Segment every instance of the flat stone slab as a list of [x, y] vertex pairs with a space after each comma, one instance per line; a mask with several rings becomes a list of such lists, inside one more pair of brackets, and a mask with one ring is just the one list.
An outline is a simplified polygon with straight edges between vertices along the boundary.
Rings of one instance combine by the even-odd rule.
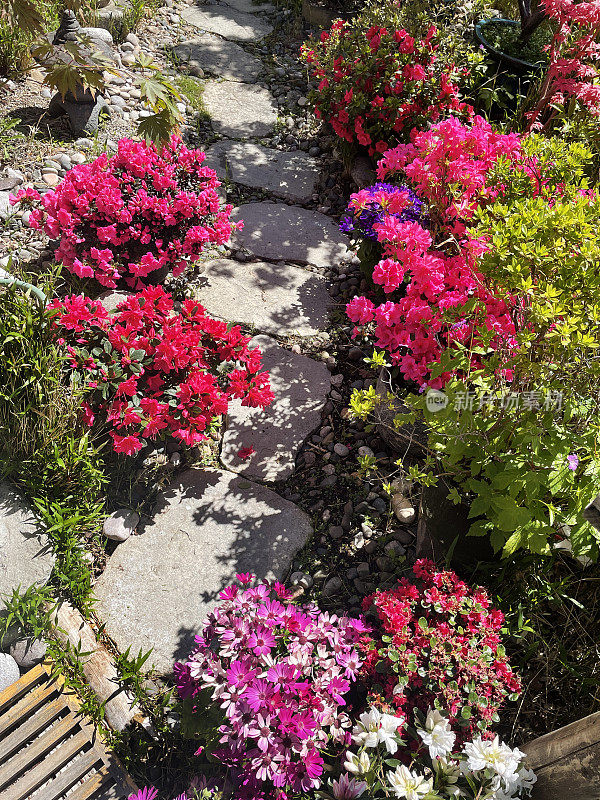
[[204, 106], [210, 117], [213, 129], [224, 136], [231, 138], [249, 138], [266, 136], [273, 131], [277, 118], [277, 109], [269, 92], [261, 87], [230, 81], [208, 81], [205, 85], [203, 95]]
[[270, 33], [273, 29], [269, 23], [252, 14], [237, 10], [227, 5], [209, 5], [200, 7], [193, 6], [184, 9], [181, 16], [185, 21], [201, 30], [219, 35], [226, 39], [234, 41], [258, 41]]
[[184, 67], [201, 69], [205, 72], [230, 81], [255, 82], [262, 69], [260, 60], [250, 55], [237, 44], [210, 33], [206, 33], [201, 35], [196, 39], [180, 43], [174, 47], [173, 51]]
[[277, 196], [297, 202], [304, 202], [310, 200], [320, 175], [319, 162], [314, 158], [300, 151], [284, 152], [268, 148], [249, 142], [221, 141], [211, 146], [207, 152], [207, 164], [214, 168], [221, 179], [229, 178], [234, 182], [252, 188], [261, 188]]
[[219, 591], [234, 581], [235, 573], [252, 572], [262, 579], [283, 578], [296, 551], [304, 545], [312, 530], [308, 516], [293, 504], [266, 488], [226, 471], [191, 469], [182, 474], [172, 486], [160, 495], [153, 522], [145, 527], [141, 535], [133, 536], [118, 546], [94, 588], [98, 602], [95, 609], [106, 626], [106, 631], [123, 652], [130, 644], [132, 654], [154, 648], [151, 659], [161, 674], [170, 674], [174, 661], [186, 657], [206, 615], [217, 604]]
[[[44, 584], [50, 576], [55, 560], [48, 537], [43, 532], [41, 524], [35, 517], [23, 498], [6, 483], [0, 483], [0, 615], [5, 611], [4, 595], [11, 595], [13, 590], [20, 586], [22, 591], [34, 584]], [[10, 635], [2, 645], [10, 644]]]
[[270, 12], [275, 10], [273, 5], [269, 3], [254, 3], [253, 0], [220, 0], [220, 2], [239, 11], [252, 14], [253, 13]]
[[264, 202], [244, 204], [233, 211], [232, 220], [244, 220], [244, 228], [233, 235], [232, 240], [233, 247], [244, 248], [256, 257], [274, 261], [283, 260], [301, 264], [312, 264], [322, 268], [337, 265], [352, 256], [347, 246], [347, 239], [332, 220], [322, 213], [297, 207], [263, 201]]
[[[293, 472], [296, 455], [302, 443], [321, 423], [321, 413], [330, 389], [330, 375], [325, 365], [300, 354], [296, 354], [284, 349], [268, 336], [259, 335], [252, 339], [252, 345], [260, 348], [263, 355], [263, 367], [270, 373], [271, 385], [275, 398], [272, 404], [264, 410], [242, 407], [240, 400], [230, 403], [226, 430], [222, 445], [221, 460], [225, 467], [247, 477], [264, 481], [284, 480]], [[238, 455], [239, 451], [251, 447], [256, 451], [244, 460]]]
[[251, 325], [262, 332], [283, 336], [295, 335], [306, 336], [314, 335], [325, 328], [327, 323], [327, 311], [330, 300], [324, 277], [298, 267], [260, 262], [244, 264], [228, 259], [217, 259], [204, 262], [205, 269], [201, 278], [204, 282], [196, 292], [196, 297], [212, 316], [227, 321]]

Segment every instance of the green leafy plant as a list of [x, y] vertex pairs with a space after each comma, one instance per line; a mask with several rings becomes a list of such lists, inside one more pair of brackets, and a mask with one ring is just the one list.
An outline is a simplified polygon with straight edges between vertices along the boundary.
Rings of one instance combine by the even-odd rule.
[[52, 627], [52, 621], [53, 613], [58, 605], [55, 601], [52, 588], [47, 585], [34, 584], [22, 591], [20, 585], [12, 590], [12, 594], [4, 597], [3, 601], [5, 608], [0, 620], [0, 643], [10, 628], [15, 629], [19, 636], [37, 639], [44, 637]]
[[[52, 313], [32, 301], [27, 295], [14, 287], [0, 291], [0, 478], [9, 478], [21, 488], [32, 503], [50, 535], [57, 558], [53, 578], [58, 587], [83, 609], [89, 607], [91, 576], [89, 562], [85, 560], [82, 534], [98, 528], [103, 513], [101, 493], [105, 480], [100, 453], [84, 430], [79, 413], [82, 395], [67, 383], [64, 372], [68, 355], [60, 349], [51, 323]], [[50, 294], [55, 276], [49, 278], [43, 288]]]

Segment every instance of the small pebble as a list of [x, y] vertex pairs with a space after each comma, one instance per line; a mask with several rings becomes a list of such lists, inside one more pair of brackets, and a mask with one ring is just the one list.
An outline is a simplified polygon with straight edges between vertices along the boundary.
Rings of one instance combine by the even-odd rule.
[[341, 443], [336, 443], [334, 446], [334, 452], [343, 459], [348, 456], [351, 450], [345, 445]]

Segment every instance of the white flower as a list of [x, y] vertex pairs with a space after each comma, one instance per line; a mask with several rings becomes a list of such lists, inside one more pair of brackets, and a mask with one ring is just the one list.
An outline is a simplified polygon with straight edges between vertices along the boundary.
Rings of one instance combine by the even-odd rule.
[[389, 754], [395, 754], [398, 748], [398, 744], [396, 738], [397, 729], [403, 724], [404, 719], [387, 714], [383, 714], [381, 717], [381, 726], [378, 732], [378, 741], [384, 743]]
[[489, 768], [508, 782], [515, 773], [524, 754], [517, 749], [512, 749], [505, 744], [500, 742], [498, 735], [492, 740], [484, 740], [480, 736], [464, 745], [464, 754], [466, 755], [468, 768], [473, 771], [479, 771]]
[[456, 738], [455, 733], [451, 730], [449, 722], [437, 709], [430, 709], [427, 715], [425, 725], [425, 729], [417, 728], [417, 733], [428, 748], [431, 759], [443, 758], [450, 754], [454, 746]]
[[354, 778], [350, 778], [346, 773], [340, 775], [338, 781], [332, 781], [332, 789], [335, 800], [352, 800], [361, 796], [368, 787], [366, 782], [362, 781], [358, 781]]
[[348, 750], [346, 753], [346, 759], [343, 765], [346, 770], [354, 774], [364, 774], [368, 772], [370, 768], [370, 759], [367, 753], [363, 751], [360, 755], [355, 754]]
[[537, 776], [535, 775], [534, 771], [523, 767], [518, 771], [518, 777], [521, 785], [521, 789], [525, 791], [529, 795], [531, 794], [533, 787], [537, 780]]
[[395, 738], [398, 727], [403, 724], [404, 719], [388, 714], [382, 714], [376, 708], [372, 708], [360, 715], [359, 722], [353, 727], [353, 740], [355, 744], [362, 745], [368, 748], [375, 748], [380, 743], [384, 743], [388, 752], [393, 755], [397, 750], [398, 745]]
[[404, 765], [399, 765], [395, 771], [388, 773], [388, 781], [395, 795], [399, 798], [406, 798], [406, 800], [419, 800], [433, 790], [433, 779], [424, 780], [423, 776], [413, 773]]
[[377, 746], [379, 739], [378, 735], [381, 725], [381, 714], [376, 708], [372, 708], [368, 711], [363, 713], [359, 718], [359, 722], [353, 727], [353, 739], [356, 744], [362, 744], [369, 748], [373, 748]]

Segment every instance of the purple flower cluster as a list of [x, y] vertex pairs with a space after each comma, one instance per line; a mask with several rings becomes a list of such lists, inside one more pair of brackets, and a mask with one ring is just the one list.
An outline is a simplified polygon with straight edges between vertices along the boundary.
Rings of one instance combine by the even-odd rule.
[[320, 612], [314, 604], [298, 606], [293, 604], [285, 587], [279, 583], [250, 586], [255, 576], [238, 576], [243, 588], [232, 586], [220, 593], [221, 603], [206, 619], [202, 632], [196, 637], [197, 645], [187, 662], [174, 665], [180, 695], [198, 703], [198, 713], [202, 713], [200, 693], [210, 693], [212, 703], [220, 706], [223, 716], [214, 756], [229, 768], [239, 800], [283, 800], [288, 792], [307, 792], [320, 786], [324, 763], [321, 753], [331, 741], [345, 748], [351, 741], [351, 720], [341, 707], [362, 663], [357, 646], [368, 629], [362, 621]]
[[[423, 201], [418, 198], [414, 191], [405, 186], [395, 186], [382, 182], [378, 182], [354, 195], [345, 215], [339, 226], [341, 231], [356, 239], [369, 239], [377, 242], [378, 236], [373, 226], [382, 222], [391, 215], [401, 222], [412, 221], [423, 224], [426, 215]], [[402, 210], [394, 213], [389, 201], [397, 203], [401, 197], [405, 200], [401, 202]]]

